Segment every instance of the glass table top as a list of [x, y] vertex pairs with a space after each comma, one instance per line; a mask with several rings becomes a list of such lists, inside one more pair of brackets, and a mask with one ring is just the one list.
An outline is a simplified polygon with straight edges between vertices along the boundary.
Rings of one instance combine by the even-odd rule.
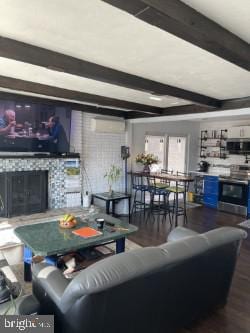
[[[62, 229], [59, 225], [59, 220], [53, 221], [21, 226], [15, 228], [15, 233], [22, 242], [31, 249], [34, 255], [38, 255], [45, 256], [65, 253], [83, 248], [102, 244], [103, 243], [122, 238], [138, 230], [139, 229], [135, 226], [122, 221], [109, 215], [99, 213], [101, 214], [95, 214], [87, 219], [76, 218], [78, 223], [77, 223], [76, 227], [69, 229]], [[102, 234], [91, 238], [84, 238], [71, 233], [73, 231], [86, 226], [89, 226], [102, 232]], [[96, 218], [104, 218], [105, 222], [110, 222], [116, 225], [113, 227], [105, 225], [102, 230], [97, 229], [97, 225], [95, 221]]]

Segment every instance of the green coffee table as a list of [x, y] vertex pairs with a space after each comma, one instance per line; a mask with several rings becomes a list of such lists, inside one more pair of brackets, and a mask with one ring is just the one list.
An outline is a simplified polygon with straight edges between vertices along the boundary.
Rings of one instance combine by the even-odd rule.
[[[71, 229], [63, 229], [59, 227], [58, 221], [53, 221], [22, 226], [15, 228], [15, 233], [20, 240], [24, 243], [24, 281], [31, 281], [31, 269], [32, 257], [35, 255], [44, 256], [46, 261], [52, 264], [56, 265], [58, 256], [77, 250], [112, 242], [116, 242], [116, 253], [125, 252], [125, 238], [130, 234], [137, 231], [137, 227], [106, 214], [96, 214], [91, 217], [91, 221], [87, 221], [77, 218], [78, 223], [76, 227]], [[95, 218], [104, 218], [106, 222], [110, 222], [114, 224], [114, 227], [112, 227], [105, 225], [101, 235], [89, 238], [83, 238], [72, 233], [72, 231], [85, 226], [90, 226], [97, 229]]]

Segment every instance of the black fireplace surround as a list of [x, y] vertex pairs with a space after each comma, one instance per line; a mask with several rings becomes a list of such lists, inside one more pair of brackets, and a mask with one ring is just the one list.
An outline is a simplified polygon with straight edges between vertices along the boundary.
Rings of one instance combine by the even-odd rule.
[[48, 206], [48, 171], [17, 171], [13, 172], [6, 172], [0, 173], [0, 217], [9, 217], [21, 215], [25, 215], [29, 214], [42, 212], [46, 210]]

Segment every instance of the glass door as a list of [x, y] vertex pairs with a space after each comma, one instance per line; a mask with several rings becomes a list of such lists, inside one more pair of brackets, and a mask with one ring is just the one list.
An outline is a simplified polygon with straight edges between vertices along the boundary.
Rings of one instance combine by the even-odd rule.
[[167, 150], [167, 162], [166, 160], [167, 169], [173, 171], [173, 173], [180, 172], [185, 172], [186, 170], [186, 151], [187, 137], [174, 136], [170, 136], [168, 137]]
[[147, 135], [145, 138], [145, 153], [148, 154], [152, 154], [158, 157], [160, 163], [152, 165], [150, 168], [152, 172], [157, 172], [161, 171], [162, 168], [163, 170], [165, 163], [165, 137], [163, 136], [151, 135]]

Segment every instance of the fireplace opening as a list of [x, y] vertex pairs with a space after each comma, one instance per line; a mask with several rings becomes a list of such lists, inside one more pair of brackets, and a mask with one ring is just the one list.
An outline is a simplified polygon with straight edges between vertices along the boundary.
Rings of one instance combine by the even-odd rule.
[[22, 215], [26, 215], [36, 213], [44, 212], [48, 207], [48, 171], [42, 171], [25, 171], [5, 172], [0, 174], [0, 216], [5, 217], [10, 217]]

